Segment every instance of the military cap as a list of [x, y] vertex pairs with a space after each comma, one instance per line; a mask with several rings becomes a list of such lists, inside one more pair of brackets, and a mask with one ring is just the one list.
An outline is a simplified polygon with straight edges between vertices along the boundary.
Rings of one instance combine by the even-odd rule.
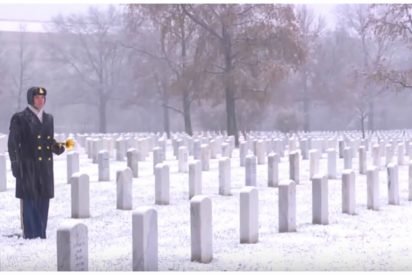
[[34, 101], [33, 99], [35, 95], [41, 95], [46, 96], [47, 94], [47, 90], [45, 88], [41, 87], [32, 87], [28, 89], [27, 94], [27, 100], [28, 104], [33, 105]]

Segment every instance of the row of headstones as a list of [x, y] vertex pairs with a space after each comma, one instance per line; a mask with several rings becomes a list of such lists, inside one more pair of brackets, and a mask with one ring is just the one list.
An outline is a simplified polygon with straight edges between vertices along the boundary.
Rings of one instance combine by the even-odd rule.
[[[132, 218], [133, 246], [133, 270], [144, 271], [154, 271], [158, 269], [158, 232], [157, 213], [155, 209], [144, 207], [134, 211]], [[190, 202], [191, 244], [191, 260], [203, 263], [208, 263], [212, 261], [213, 257], [212, 203], [209, 197], [202, 195], [195, 195]], [[88, 256], [87, 227], [81, 224], [71, 227], [64, 227], [59, 229], [57, 235], [57, 246], [58, 270], [65, 271], [73, 271], [88, 270]], [[240, 207], [239, 211], [240, 219], [239, 229], [240, 235], [240, 243], [257, 243], [259, 234], [258, 229], [258, 218], [259, 214], [258, 205], [258, 190], [253, 187], [246, 187], [240, 191]], [[296, 232], [296, 183], [291, 180], [284, 184], [279, 184], [278, 201], [278, 212], [279, 232]], [[328, 195], [328, 181], [326, 176], [315, 175], [312, 179], [312, 224], [329, 224]], [[355, 173], [351, 170], [345, 170], [342, 175], [342, 212], [351, 215], [356, 214], [356, 194]], [[372, 167], [367, 171], [367, 208], [373, 210], [380, 210], [379, 173], [378, 168]], [[400, 201], [399, 192], [398, 167], [392, 163], [388, 167], [388, 204], [399, 205]], [[408, 200], [412, 200], [412, 161], [409, 166], [409, 193]]]
[[[68, 155], [68, 175], [72, 175], [68, 181], [72, 186], [72, 217], [76, 218], [80, 217], [84, 218], [89, 217], [90, 213], [89, 206], [89, 178], [87, 174], [82, 174], [78, 171], [79, 167], [78, 160], [78, 152], [73, 152]], [[132, 177], [137, 177], [137, 170], [135, 174], [130, 167], [131, 166], [128, 162], [128, 167], [123, 170], [117, 171], [116, 179], [117, 187], [117, 209], [132, 209]], [[169, 204], [170, 200], [170, 172], [169, 165], [164, 162], [160, 162], [155, 165], [155, 204]], [[193, 160], [188, 163], [189, 193], [189, 199], [194, 196], [202, 193], [202, 173], [205, 169], [203, 161]], [[219, 159], [219, 195], [230, 195], [231, 185], [231, 160], [226, 157]], [[247, 163], [245, 169], [246, 174], [245, 181], [245, 186], [256, 186], [256, 157], [250, 155], [247, 159]], [[268, 182], [268, 186], [277, 186], [278, 182], [278, 159], [276, 155], [272, 153], [269, 157], [268, 173], [269, 177]], [[136, 150], [130, 150], [130, 155], [135, 157], [130, 157], [136, 165], [133, 167], [137, 168]], [[99, 167], [99, 180], [101, 180], [101, 172]], [[109, 165], [108, 157], [105, 164]], [[107, 168], [105, 173], [108, 174]]]
[[[99, 181], [110, 181], [110, 171], [109, 167], [110, 163], [109, 157], [107, 151], [100, 151], [98, 155], [99, 173]], [[79, 172], [79, 156], [78, 152], [71, 152], [67, 154], [67, 171], [68, 181], [74, 173]], [[132, 171], [133, 177], [138, 177], [138, 165], [139, 153], [134, 149], [129, 149], [127, 153], [127, 165]], [[328, 178], [336, 178], [336, 152], [332, 149], [328, 149]], [[311, 177], [318, 172], [320, 155], [317, 150], [309, 150], [310, 160], [310, 175]], [[188, 172], [188, 155], [186, 147], [179, 147], [179, 172]], [[210, 152], [207, 145], [203, 144], [200, 147], [201, 166], [203, 171], [209, 170], [209, 162]], [[4, 191], [7, 189], [6, 184], [6, 165], [5, 154], [0, 155], [0, 172], [5, 171], [1, 174], [0, 181], [0, 191]], [[359, 149], [359, 172], [364, 175], [366, 171], [366, 151], [362, 145]], [[256, 142], [257, 164], [266, 163], [266, 155], [262, 142]], [[155, 166], [165, 160], [164, 152], [160, 147], [156, 147], [154, 150], [153, 166], [155, 172]], [[352, 169], [352, 154], [350, 148], [345, 148], [343, 153], [344, 157], [344, 169]], [[375, 145], [372, 150], [373, 160], [373, 166], [381, 167], [380, 161], [379, 148]], [[290, 160], [291, 177], [295, 178], [294, 174], [299, 175], [299, 164], [297, 159]], [[248, 165], [246, 171], [246, 182], [248, 182], [248, 176], [254, 172], [247, 173], [253, 170], [256, 174], [256, 167], [252, 165], [256, 161], [249, 155]], [[405, 165], [403, 145], [400, 143], [398, 153], [398, 165]], [[219, 167], [227, 166], [228, 168], [219, 168], [223, 175], [227, 169], [230, 171], [230, 164], [224, 164], [231, 160], [225, 157], [220, 160]], [[242, 143], [240, 149], [240, 165], [244, 167], [246, 157], [244, 156], [246, 143]], [[270, 161], [269, 169], [275, 169], [275, 160], [279, 163], [279, 158], [274, 158], [273, 154], [268, 157]], [[386, 152], [386, 166], [392, 161], [393, 151], [389, 149]], [[393, 148], [388, 145], [387, 148]], [[291, 153], [291, 158], [299, 158], [293, 157]], [[270, 175], [274, 173], [269, 172]]]
[[[404, 144], [404, 152], [410, 156], [412, 153], [412, 144], [410, 139], [402, 140], [393, 140], [371, 141], [367, 139], [359, 140], [328, 139], [325, 138], [321, 139], [310, 139], [303, 138], [299, 140], [295, 139], [267, 139], [248, 139], [248, 148], [256, 152], [257, 142], [262, 143], [263, 141], [263, 145], [258, 145], [264, 147], [268, 151], [273, 151], [283, 156], [286, 149], [287, 148], [289, 152], [300, 149], [302, 153], [303, 159], [308, 159], [308, 151], [311, 149], [316, 149], [322, 153], [326, 153], [327, 149], [338, 149], [340, 157], [342, 157], [344, 148], [348, 147], [352, 149], [352, 153], [355, 154], [361, 146], [365, 147], [366, 151], [369, 151], [372, 146], [379, 145], [381, 156], [384, 152], [391, 149], [393, 153], [397, 152], [397, 148], [403, 144]], [[240, 144], [247, 142], [245, 141], [240, 141]]]
[[[194, 140], [186, 135], [172, 139], [173, 152], [175, 156], [179, 155], [178, 151], [181, 146], [186, 146], [189, 150], [189, 154], [194, 156], [195, 159], [199, 159], [200, 150], [200, 146], [209, 145], [210, 158], [216, 158], [218, 154], [225, 156], [231, 157], [234, 146], [234, 137], [227, 137], [227, 143], [222, 143], [223, 136], [215, 136], [215, 138], [210, 140], [206, 136], [199, 140]], [[126, 148], [132, 147], [137, 149], [139, 153], [139, 160], [144, 160], [148, 153], [156, 144], [163, 149], [164, 155], [166, 154], [166, 139], [162, 137], [157, 140], [152, 138], [150, 139], [127, 139], [119, 138], [116, 142], [116, 159], [123, 161], [126, 154]], [[285, 140], [277, 139], [267, 140], [254, 140], [250, 139], [247, 141], [241, 141], [240, 147], [241, 155], [241, 166], [244, 161], [244, 152], [249, 151], [244, 147], [251, 149], [258, 156], [258, 163], [261, 164], [264, 162], [265, 155], [256, 151], [272, 151], [284, 157], [285, 144]], [[301, 147], [303, 159], [308, 159], [308, 150], [313, 149], [317, 149], [325, 154], [327, 148], [335, 148], [337, 140], [332, 139], [328, 140], [324, 139], [302, 139], [299, 146], [296, 139], [291, 139], [288, 146], [289, 152]], [[108, 148], [109, 153], [112, 146], [103, 146], [104, 143], [111, 144], [114, 142], [112, 138], [98, 139], [87, 138], [89, 144], [86, 149], [90, 158], [92, 158], [94, 163], [97, 163], [98, 157], [98, 153], [101, 148]], [[356, 141], [346, 142], [351, 149], [354, 155], [361, 143], [368, 151], [369, 145], [366, 139], [361, 141]], [[395, 141], [392, 142], [392, 149], [384, 142], [380, 143], [381, 155], [387, 146], [385, 151], [392, 150], [392, 154], [396, 151], [395, 146], [397, 145]], [[343, 140], [339, 140], [339, 156], [342, 157], [344, 148], [346, 147]], [[406, 150], [408, 155], [412, 154], [412, 146], [409, 146], [409, 142], [405, 141]], [[141, 143], [146, 141], [150, 141], [150, 146]]]
[[[270, 136], [293, 138], [298, 138], [315, 137], [313, 138], [322, 137], [320, 138], [326, 137], [330, 138], [339, 137], [358, 139], [362, 138], [362, 132], [357, 130], [351, 130], [349, 131], [317, 131], [305, 132], [299, 131], [297, 132], [284, 134], [284, 133], [269, 131], [250, 131], [246, 133], [246, 136], [259, 136], [257, 137], [272, 135]], [[367, 137], [382, 139], [391, 138], [400, 138], [404, 137], [408, 138], [412, 137], [412, 131], [408, 129], [407, 130], [382, 130], [371, 132], [367, 132]]]
[[149, 153], [152, 149], [154, 145], [154, 138], [125, 138], [121, 137], [115, 140], [111, 138], [106, 138], [106, 137], [102, 139], [100, 138], [87, 138], [86, 140], [85, 149], [87, 153], [89, 159], [92, 159], [93, 163], [98, 163], [98, 155], [100, 151], [107, 151], [110, 158], [115, 152], [115, 156], [112, 156], [118, 161], [123, 161], [125, 160], [128, 148], [135, 148], [139, 153], [139, 160], [141, 161], [145, 160]]
[[[110, 162], [107, 151], [100, 151], [98, 159], [99, 181], [110, 181]], [[261, 154], [258, 148], [258, 158], [252, 155], [245, 157], [247, 163], [246, 168], [246, 185], [255, 185], [256, 173], [256, 161], [259, 165]], [[268, 155], [268, 171], [269, 185], [275, 185], [278, 180], [278, 167], [279, 159], [278, 155], [273, 153]], [[219, 160], [219, 173], [220, 181], [228, 182], [228, 184], [221, 184], [221, 186], [228, 186], [230, 183], [230, 158], [224, 157]], [[76, 152], [71, 152], [67, 154], [67, 171], [68, 181], [74, 173], [79, 172], [79, 154]], [[133, 177], [138, 178], [138, 153], [134, 148], [127, 151], [127, 165], [132, 171]], [[188, 172], [188, 166], [200, 166], [195, 161], [188, 165], [188, 156], [186, 147], [179, 147], [179, 172]], [[293, 152], [290, 156], [290, 177], [295, 180], [299, 180], [299, 155]], [[336, 152], [332, 149], [328, 149], [328, 178], [336, 178]], [[310, 177], [319, 172], [319, 163], [320, 155], [317, 150], [310, 150]], [[203, 172], [209, 170], [209, 157], [207, 145], [201, 145], [201, 166]], [[159, 146], [154, 149], [153, 165], [154, 173], [156, 172], [155, 166], [165, 161], [164, 152]], [[366, 156], [364, 148], [360, 147], [359, 156], [359, 173], [364, 174], [366, 170]], [[346, 148], [344, 152], [344, 169], [352, 169], [352, 157], [350, 149]], [[380, 167], [380, 161], [379, 152], [375, 150], [373, 161], [374, 166]], [[399, 154], [399, 164], [404, 164], [403, 155]], [[200, 176], [189, 175], [189, 178], [196, 178]], [[197, 170], [193, 167], [190, 174]], [[244, 151], [241, 145], [241, 156]], [[243, 157], [241, 157], [241, 167], [245, 162], [242, 163]], [[220, 188], [226, 191], [227, 187]], [[266, 161], [261, 161], [261, 163], [266, 163]], [[221, 180], [227, 178], [227, 180]]]
[[[158, 268], [158, 231], [157, 212], [154, 208], [141, 207], [133, 212], [132, 219], [133, 245], [132, 249], [133, 261], [133, 271], [156, 271]], [[202, 195], [197, 195], [192, 198], [190, 202], [191, 246], [191, 260], [203, 263], [210, 263], [213, 257], [212, 246], [213, 241], [212, 226], [212, 204], [210, 198]], [[73, 226], [64, 226], [59, 228], [57, 232], [57, 255], [58, 271], [88, 271], [88, 232], [87, 227], [83, 224], [77, 224]], [[240, 243], [256, 243], [258, 240], [258, 194], [257, 189], [250, 187], [243, 189], [240, 193]]]
[[[69, 181], [71, 185], [71, 210], [73, 218], [86, 218], [90, 217], [90, 207], [89, 196], [90, 190], [89, 175], [78, 172], [74, 172]], [[117, 202], [116, 200], [117, 209], [127, 210], [131, 210], [133, 201], [132, 194], [132, 181], [133, 177], [136, 177], [128, 166], [127, 168], [117, 171], [116, 178], [116, 182]], [[162, 205], [170, 204], [170, 195], [169, 166], [164, 163], [158, 163], [155, 168], [155, 204]], [[201, 176], [200, 161], [193, 161], [189, 166], [189, 198], [201, 193]], [[229, 167], [227, 166], [226, 171], [230, 171]], [[230, 177], [229, 179], [226, 181], [230, 182]]]
[[[89, 204], [89, 178], [87, 174], [74, 173], [70, 180], [72, 187], [72, 217], [76, 218], [80, 217], [85, 218], [89, 217], [90, 213]], [[137, 176], [129, 167], [125, 169], [118, 171], [116, 176], [117, 192], [117, 208], [128, 210], [132, 209], [132, 178]], [[170, 203], [170, 172], [169, 165], [163, 162], [161, 162], [155, 165], [155, 204], [166, 205]], [[201, 162], [198, 160], [192, 160], [189, 165], [189, 199], [196, 195], [202, 194], [202, 175]], [[231, 195], [231, 159], [222, 157], [219, 161], [219, 195]], [[279, 184], [279, 157], [273, 153], [268, 156], [268, 180], [267, 182], [269, 187], [277, 187]], [[246, 156], [245, 173], [245, 186], [257, 186], [256, 175], [257, 162], [256, 157], [252, 155]], [[299, 170], [300, 162], [299, 151], [290, 154], [290, 160], [289, 178], [299, 185], [300, 182], [300, 174]], [[316, 150], [311, 151], [310, 168], [310, 179], [314, 178], [319, 172], [319, 158]], [[329, 153], [328, 174], [328, 178], [336, 178], [336, 152], [330, 149]], [[350, 165], [345, 164], [344, 169], [351, 169]], [[395, 164], [390, 163], [388, 167]]]

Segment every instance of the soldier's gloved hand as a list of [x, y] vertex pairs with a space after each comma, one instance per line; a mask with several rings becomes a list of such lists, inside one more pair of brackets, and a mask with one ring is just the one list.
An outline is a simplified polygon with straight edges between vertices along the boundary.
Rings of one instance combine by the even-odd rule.
[[57, 143], [54, 143], [52, 146], [52, 150], [55, 154], [59, 155], [63, 153], [65, 151], [65, 147], [61, 144]]
[[20, 165], [18, 161], [12, 161], [11, 164], [12, 173], [15, 178], [17, 178], [18, 175], [20, 175]]

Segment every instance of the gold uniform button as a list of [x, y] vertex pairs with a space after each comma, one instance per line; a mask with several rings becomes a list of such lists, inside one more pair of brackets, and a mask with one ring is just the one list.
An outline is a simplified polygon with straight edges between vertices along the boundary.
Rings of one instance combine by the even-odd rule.
[[50, 150], [50, 146], [47, 146], [47, 149]]
[[41, 135], [38, 135], [37, 138], [40, 139], [41, 137]]
[[51, 157], [49, 157], [48, 159], [50, 162], [51, 158]]
[[50, 139], [52, 137], [48, 136], [47, 135], [47, 139]]
[[38, 146], [38, 150], [41, 150], [43, 148], [40, 146]]
[[42, 159], [42, 157], [39, 157], [38, 160], [41, 161]]

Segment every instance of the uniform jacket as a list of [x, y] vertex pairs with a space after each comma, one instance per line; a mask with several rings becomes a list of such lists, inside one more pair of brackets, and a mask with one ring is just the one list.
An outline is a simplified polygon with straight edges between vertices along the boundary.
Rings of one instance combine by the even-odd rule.
[[16, 197], [23, 199], [50, 198], [54, 198], [53, 153], [58, 154], [64, 153], [64, 147], [58, 144], [54, 139], [54, 127], [53, 116], [43, 111], [42, 123], [39, 119], [28, 107], [26, 109], [13, 115], [10, 124], [10, 130], [8, 142], [8, 148], [13, 174], [16, 178]]

